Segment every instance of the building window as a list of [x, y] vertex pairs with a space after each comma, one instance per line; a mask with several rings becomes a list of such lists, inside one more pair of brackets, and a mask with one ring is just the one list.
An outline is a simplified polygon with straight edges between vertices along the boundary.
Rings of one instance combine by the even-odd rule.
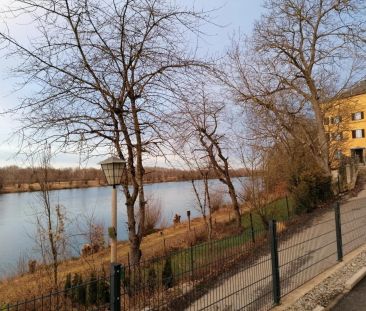
[[360, 120], [364, 119], [364, 112], [355, 112], [357, 113], [353, 113], [352, 116], [352, 120]]
[[343, 139], [343, 133], [341, 132], [337, 132], [339, 133], [333, 133], [332, 136], [333, 140], [340, 141]]
[[335, 158], [339, 160], [342, 158], [342, 154], [343, 155], [341, 150], [336, 150], [335, 154]]
[[358, 129], [356, 130], [352, 130], [352, 138], [364, 138], [365, 136], [365, 130], [363, 129]]
[[338, 124], [342, 121], [342, 117], [340, 116], [334, 116], [336, 117], [332, 117], [331, 120], [331, 124]]

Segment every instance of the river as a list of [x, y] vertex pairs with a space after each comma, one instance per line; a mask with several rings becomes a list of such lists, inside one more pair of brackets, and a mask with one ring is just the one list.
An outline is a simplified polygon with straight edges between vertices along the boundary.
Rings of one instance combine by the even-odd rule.
[[[16, 272], [18, 263], [20, 258], [31, 259], [36, 259], [40, 256], [35, 243], [36, 227], [36, 214], [40, 208], [39, 193], [35, 192], [0, 194], [0, 279], [5, 276]], [[103, 225], [106, 231], [110, 223], [111, 187], [89, 188], [50, 191], [52, 205], [59, 204], [63, 206], [67, 218], [66, 225], [67, 233], [72, 236], [69, 243], [73, 246], [70, 250], [70, 255], [77, 255], [83, 243], [87, 242], [85, 234], [87, 220], [93, 217], [96, 222]], [[175, 213], [181, 215], [181, 219], [185, 221], [187, 209], [191, 211], [192, 217], [200, 215], [197, 206], [192, 188], [191, 182], [171, 182], [163, 183], [149, 184], [145, 186], [146, 195], [161, 203], [162, 215], [167, 224], [171, 224]], [[127, 231], [125, 202], [122, 189], [118, 193], [118, 240], [127, 239]], [[210, 180], [210, 189], [223, 192], [224, 187], [216, 180]], [[240, 183], [236, 179], [236, 183], [239, 188]], [[199, 186], [202, 186], [202, 182], [198, 181]]]

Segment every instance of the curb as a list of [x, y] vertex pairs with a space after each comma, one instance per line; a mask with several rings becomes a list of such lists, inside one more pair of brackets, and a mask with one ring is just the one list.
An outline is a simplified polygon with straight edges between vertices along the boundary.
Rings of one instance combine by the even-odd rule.
[[322, 310], [327, 311], [331, 311], [357, 284], [366, 276], [366, 267], [363, 267], [353, 275], [350, 279], [346, 281], [345, 286], [343, 292], [336, 296], [332, 302], [326, 307], [322, 309], [316, 310], [315, 309], [312, 311], [320, 311]]
[[349, 291], [356, 285], [365, 277], [366, 273], [366, 267], [363, 267], [353, 275], [350, 279], [346, 281], [345, 286], [345, 292], [347, 292]]
[[[273, 311], [282, 311], [286, 310], [296, 303], [296, 301], [305, 295], [326, 279], [343, 267], [349, 263], [363, 252], [366, 252], [366, 244], [363, 245], [352, 251], [343, 257], [343, 261], [339, 262], [312, 279], [282, 298], [281, 304], [278, 306], [273, 308]], [[328, 311], [332, 310], [339, 301], [350, 291], [345, 289], [337, 295], [324, 307], [317, 305], [312, 311]], [[361, 274], [360, 270], [361, 271], [365, 270], [366, 273], [366, 266], [360, 269], [348, 280], [345, 282], [349, 282], [353, 279], [352, 287], [354, 287], [362, 278], [358, 280], [356, 279], [355, 275]], [[318, 307], [322, 307], [324, 309], [317, 309]]]

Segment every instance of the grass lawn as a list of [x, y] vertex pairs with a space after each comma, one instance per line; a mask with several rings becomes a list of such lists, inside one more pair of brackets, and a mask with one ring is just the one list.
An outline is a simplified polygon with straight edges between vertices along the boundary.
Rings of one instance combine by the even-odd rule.
[[[244, 231], [242, 234], [199, 244], [183, 250], [180, 250], [171, 254], [171, 263], [175, 281], [185, 278], [190, 277], [192, 270], [203, 269], [214, 264], [219, 264], [223, 259], [236, 254], [244, 244], [251, 242], [253, 238], [250, 219], [250, 213], [248, 211], [242, 215], [242, 223], [244, 227]], [[282, 221], [286, 220], [294, 214], [294, 201], [289, 196], [287, 208], [286, 197], [272, 202], [268, 206], [268, 214], [278, 221]], [[261, 218], [254, 210], [252, 216], [254, 240], [266, 234]], [[161, 275], [165, 260], [162, 258], [153, 262], [148, 268], [144, 269], [144, 279], [147, 279], [148, 270], [153, 267], [156, 272], [158, 280], [161, 280]]]

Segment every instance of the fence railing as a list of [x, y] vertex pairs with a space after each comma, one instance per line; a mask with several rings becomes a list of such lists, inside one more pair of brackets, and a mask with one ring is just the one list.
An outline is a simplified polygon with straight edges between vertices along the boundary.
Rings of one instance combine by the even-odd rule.
[[168, 253], [163, 256], [141, 262], [135, 265], [111, 265], [110, 279], [96, 278], [86, 283], [79, 284], [58, 292], [11, 305], [0, 305], [0, 310], [111, 310], [115, 311], [124, 310], [239, 310], [268, 310], [280, 302], [281, 298], [336, 263], [342, 260], [343, 256], [366, 242], [366, 209], [354, 203], [341, 208], [337, 203], [333, 209], [324, 210], [313, 216], [307, 216], [287, 221], [270, 221], [269, 227], [253, 231], [253, 227], [238, 235], [193, 246], [186, 249]]
[[[72, 280], [72, 284], [62, 289], [53, 291], [48, 294], [18, 302], [14, 304], [0, 304], [0, 311], [61, 311], [84, 310], [90, 310], [101, 311], [108, 310], [110, 303], [110, 280], [103, 277], [93, 277], [85, 283], [76, 277]], [[116, 278], [112, 274], [111, 279]]]

